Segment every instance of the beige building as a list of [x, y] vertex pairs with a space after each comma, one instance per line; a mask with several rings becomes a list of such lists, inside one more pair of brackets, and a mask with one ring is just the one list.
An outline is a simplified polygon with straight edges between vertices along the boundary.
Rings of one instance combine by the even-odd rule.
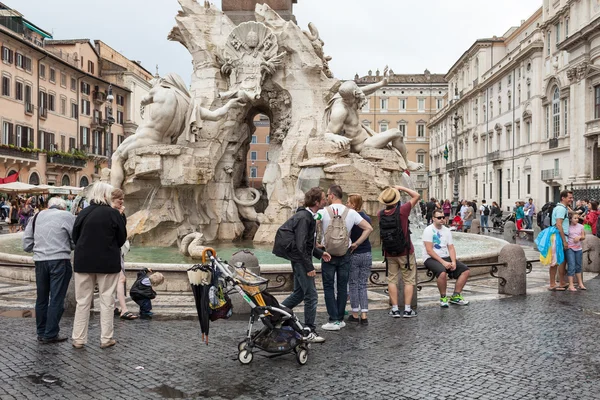
[[[376, 132], [383, 132], [389, 129], [396, 128], [403, 132], [409, 160], [424, 164], [425, 169], [411, 174], [417, 190], [424, 199], [431, 197], [427, 178], [430, 170], [429, 151], [430, 136], [427, 126], [432, 116], [446, 105], [447, 99], [448, 83], [441, 74], [432, 74], [427, 70], [422, 74], [396, 74], [390, 70], [387, 85], [368, 97], [368, 102], [360, 113], [361, 122]], [[370, 70], [368, 75], [363, 77], [355, 76], [356, 83], [360, 86], [368, 85], [380, 81], [383, 77], [378, 70], [374, 75]]]
[[[131, 98], [136, 97], [138, 103], [143, 91], [148, 92], [152, 75], [136, 63], [125, 63], [120, 55], [98, 40], [95, 45], [88, 40], [52, 40], [51, 35], [27, 20], [19, 13], [0, 3], [0, 74], [1, 78], [0, 107], [0, 178], [17, 173], [21, 182], [84, 186], [98, 178], [100, 169], [108, 165], [111, 154], [126, 135], [134, 132], [137, 115]], [[106, 61], [116, 58], [121, 71]], [[111, 103], [107, 101], [110, 86], [114, 99]], [[133, 80], [144, 90], [131, 89]]]
[[247, 157], [246, 176], [247, 174], [248, 185], [257, 189], [262, 187], [262, 182], [269, 159], [270, 121], [266, 115], [260, 114], [255, 116], [254, 121], [255, 130], [252, 135], [250, 145], [250, 149]]

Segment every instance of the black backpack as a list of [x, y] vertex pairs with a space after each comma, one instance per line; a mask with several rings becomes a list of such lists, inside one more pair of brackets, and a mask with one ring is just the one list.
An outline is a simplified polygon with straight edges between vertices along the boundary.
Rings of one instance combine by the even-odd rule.
[[385, 209], [381, 210], [379, 218], [380, 237], [382, 246], [382, 250], [390, 256], [398, 256], [410, 249], [410, 229], [409, 232], [409, 237], [406, 239], [400, 223], [400, 206], [397, 206], [393, 214], [389, 215], [385, 215]]
[[488, 206], [486, 205], [482, 206], [484, 207], [483, 215], [485, 216], [489, 216], [490, 215], [490, 211]]
[[[552, 214], [553, 211], [556, 206], [556, 203], [552, 202], [547, 202], [541, 209], [539, 213], [538, 211], [537, 218], [537, 222], [538, 226], [542, 229], [546, 229], [547, 228], [551, 225], [551, 220]], [[547, 225], [545, 222], [548, 217], [550, 221]]]

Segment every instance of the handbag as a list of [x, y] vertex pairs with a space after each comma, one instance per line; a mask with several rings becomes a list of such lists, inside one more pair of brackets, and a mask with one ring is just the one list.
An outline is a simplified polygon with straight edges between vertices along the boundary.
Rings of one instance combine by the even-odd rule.
[[233, 308], [231, 300], [228, 295], [224, 292], [222, 287], [220, 286], [217, 288], [214, 285], [211, 289], [216, 289], [213, 293], [214, 298], [209, 301], [210, 315], [209, 317], [212, 322], [218, 319], [228, 319], [232, 314], [232, 308]]

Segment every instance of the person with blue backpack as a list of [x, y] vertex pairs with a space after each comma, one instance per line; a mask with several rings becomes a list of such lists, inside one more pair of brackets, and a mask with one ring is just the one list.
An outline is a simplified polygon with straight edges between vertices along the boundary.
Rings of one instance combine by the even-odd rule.
[[[558, 231], [559, 236], [555, 239], [562, 241], [562, 252], [569, 248], [567, 239], [569, 234], [569, 226], [570, 224], [568, 216], [569, 208], [573, 200], [573, 192], [569, 190], [563, 190], [560, 194], [560, 203], [557, 204], [552, 213], [552, 224]], [[566, 265], [564, 254], [560, 258], [563, 262], [551, 263], [549, 268], [550, 280], [549, 290], [556, 291], [564, 291], [569, 286], [565, 279], [566, 272], [565, 263]], [[558, 268], [559, 282], [556, 286], [556, 274]], [[555, 253], [560, 250], [556, 245], [553, 250]]]

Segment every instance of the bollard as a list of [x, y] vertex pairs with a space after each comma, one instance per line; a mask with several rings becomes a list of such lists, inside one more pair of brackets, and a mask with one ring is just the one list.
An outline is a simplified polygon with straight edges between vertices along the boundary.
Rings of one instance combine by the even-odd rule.
[[587, 253], [584, 253], [583, 256], [582, 268], [584, 272], [591, 272], [600, 273], [600, 238], [597, 237], [587, 232], [585, 238], [582, 243], [583, 251], [591, 250]]
[[515, 244], [508, 244], [501, 249], [498, 261], [501, 263], [505, 263], [507, 265], [498, 267], [498, 276], [507, 280], [505, 286], [501, 286], [501, 279], [498, 283], [498, 294], [517, 295], [526, 295], [526, 274], [527, 260], [523, 248]]
[[470, 233], [477, 234], [481, 234], [481, 224], [479, 220], [478, 219], [474, 219], [472, 222], [471, 226]]
[[516, 244], [516, 227], [515, 223], [511, 221], [507, 221], [504, 226], [504, 228], [503, 239], [508, 242], [512, 244]]
[[542, 230], [536, 223], [533, 228], [533, 246], [534, 250], [538, 251], [535, 241]]

